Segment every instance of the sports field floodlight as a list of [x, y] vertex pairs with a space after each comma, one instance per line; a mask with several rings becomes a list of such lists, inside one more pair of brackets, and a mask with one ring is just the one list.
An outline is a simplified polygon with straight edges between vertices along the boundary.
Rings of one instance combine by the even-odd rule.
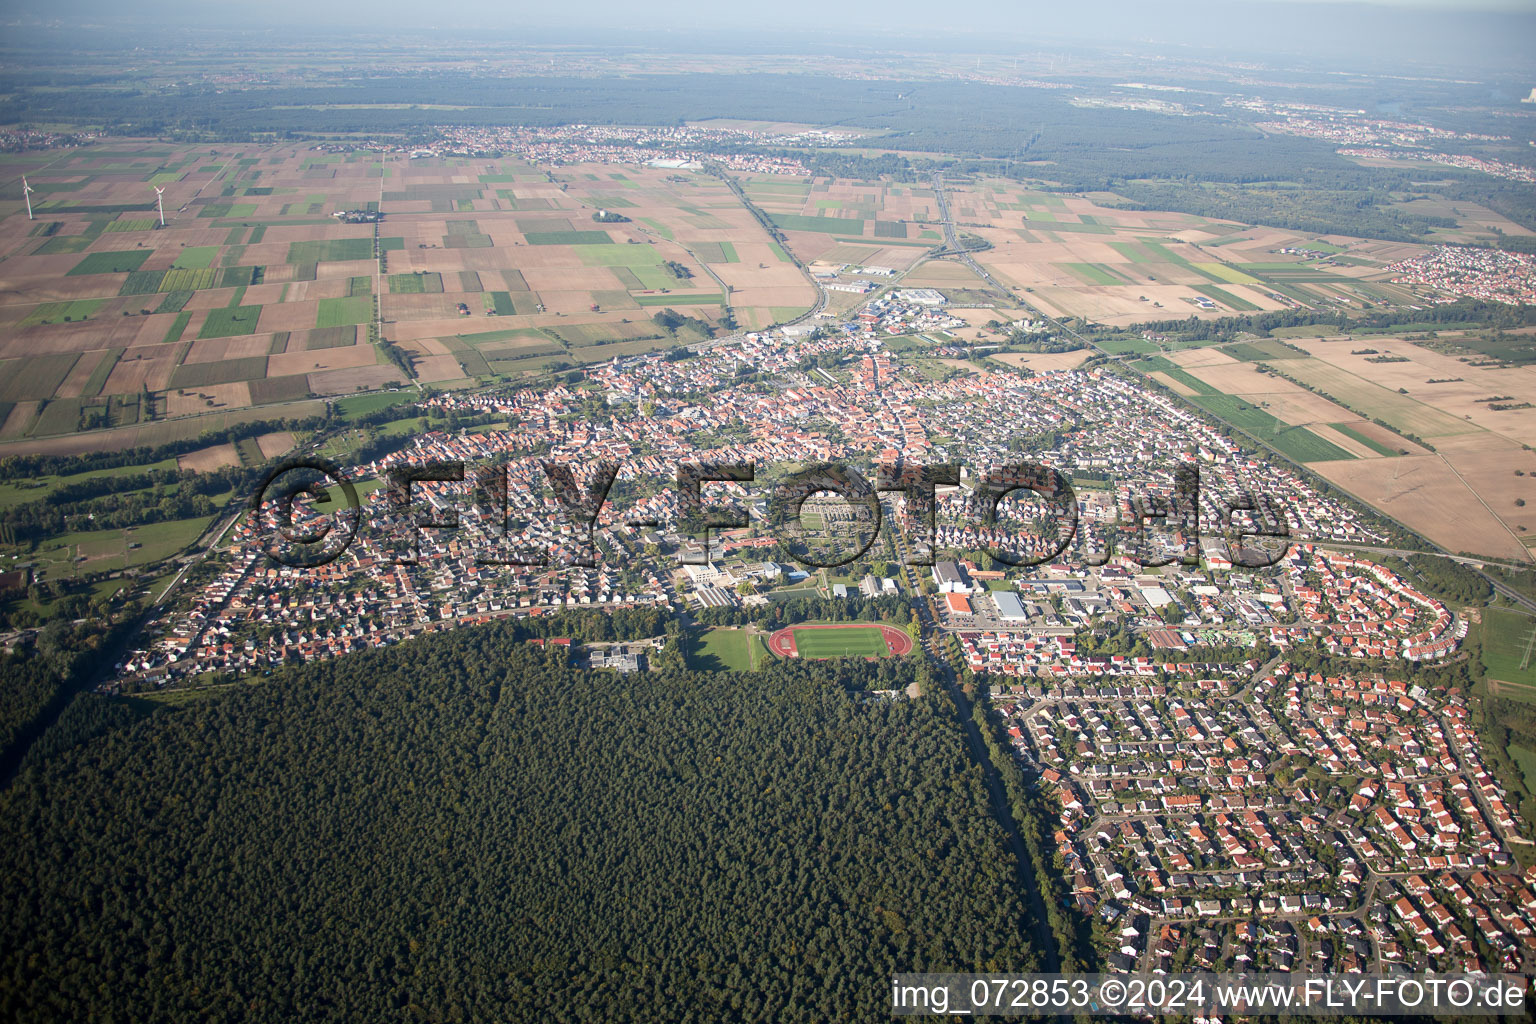
[[160, 226], [162, 229], [165, 225], [163, 209], [163, 199], [162, 199], [164, 188], [153, 186], [157, 196], [157, 204]]
[[32, 208], [30, 202], [30, 194], [33, 190], [27, 182], [23, 175], [23, 191], [27, 209], [29, 220], [34, 219]]

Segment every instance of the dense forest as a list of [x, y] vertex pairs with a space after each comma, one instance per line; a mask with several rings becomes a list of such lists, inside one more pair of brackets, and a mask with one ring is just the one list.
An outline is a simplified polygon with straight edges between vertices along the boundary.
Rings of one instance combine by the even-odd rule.
[[958, 721], [942, 700], [870, 701], [831, 684], [816, 664], [784, 663], [751, 675], [662, 672], [623, 677], [572, 670], [505, 623], [433, 636], [397, 648], [293, 669], [143, 718], [129, 702], [84, 697], [0, 796], [7, 841], [0, 849], [0, 1016], [7, 1020], [340, 1020], [799, 1021], [874, 1019], [888, 1013], [888, 976], [895, 970], [1026, 970], [1036, 962], [1026, 937], [1035, 928], [1010, 880], [1015, 867], [964, 748]]

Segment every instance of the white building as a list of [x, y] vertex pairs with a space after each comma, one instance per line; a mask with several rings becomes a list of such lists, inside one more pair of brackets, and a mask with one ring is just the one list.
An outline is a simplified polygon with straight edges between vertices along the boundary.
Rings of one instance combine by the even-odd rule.
[[897, 289], [893, 297], [898, 301], [927, 306], [937, 306], [942, 305], [948, 300], [938, 291], [931, 288]]

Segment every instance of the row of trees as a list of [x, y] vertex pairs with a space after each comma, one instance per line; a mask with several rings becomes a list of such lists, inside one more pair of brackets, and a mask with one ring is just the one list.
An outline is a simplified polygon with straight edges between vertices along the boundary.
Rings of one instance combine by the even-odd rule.
[[1269, 336], [1274, 329], [1304, 326], [1316, 326], [1341, 329], [1387, 329], [1407, 324], [1442, 324], [1460, 329], [1474, 324], [1507, 329], [1536, 325], [1536, 306], [1516, 306], [1471, 299], [1460, 299], [1455, 302], [1421, 309], [1381, 310], [1351, 316], [1342, 312], [1295, 309], [1207, 320], [1194, 317], [1145, 322], [1132, 326], [1133, 333], [1148, 330], [1188, 341], [1228, 340], [1240, 332]]

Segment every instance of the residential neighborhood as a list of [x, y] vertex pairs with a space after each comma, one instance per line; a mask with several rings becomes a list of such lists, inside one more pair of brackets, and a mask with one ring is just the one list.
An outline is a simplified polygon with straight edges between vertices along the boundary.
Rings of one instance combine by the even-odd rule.
[[[272, 559], [273, 523], [244, 515], [221, 541], [218, 573], [160, 615], [116, 670], [124, 690], [262, 673], [283, 664], [345, 654], [492, 617], [534, 617], [565, 609], [659, 608], [686, 619], [809, 596], [834, 601], [898, 598], [926, 607], [965, 676], [986, 692], [1029, 780], [1059, 808], [1053, 845], [1076, 909], [1091, 919], [1105, 962], [1121, 969], [1522, 970], [1536, 951], [1536, 893], [1511, 852], [1528, 829], [1481, 759], [1463, 693], [1413, 685], [1411, 667], [1454, 661], [1469, 627], [1465, 615], [1362, 552], [1392, 539], [1373, 513], [1242, 447], [1207, 418], [1103, 365], [1044, 373], [950, 372], [937, 360], [959, 321], [927, 295], [897, 293], [811, 327], [755, 332], [677, 358], [656, 354], [617, 358], [552, 387], [434, 394], [421, 405], [429, 424], [450, 416], [488, 421], [476, 429], [425, 429], [391, 452], [346, 470], [362, 492], [355, 540], [320, 568], [293, 568]], [[796, 561], [773, 519], [770, 494], [794, 467], [841, 461], [872, 482], [898, 464], [955, 464], [959, 483], [937, 485], [931, 521], [906, 490], [882, 492], [883, 515], [862, 559], [832, 569]], [[704, 535], [688, 531], [677, 485], [682, 464], [750, 465], [747, 479], [702, 484], [700, 498], [725, 524]], [[590, 667], [622, 674], [648, 671], [668, 638], [586, 647], [570, 655]], [[555, 488], [552, 467], [568, 467], [580, 491], [605, 464], [614, 479], [590, 531]], [[800, 520], [843, 542], [870, 526], [829, 491], [803, 504]], [[465, 466], [458, 480], [412, 480], [404, 502], [390, 475], [445, 464]], [[1024, 490], [1020, 461], [1059, 472], [1071, 493]], [[1266, 523], [1235, 496], [1262, 493], [1284, 522]], [[932, 551], [933, 563], [909, 574], [897, 566], [910, 551]], [[296, 505], [299, 526], [342, 514]]]

